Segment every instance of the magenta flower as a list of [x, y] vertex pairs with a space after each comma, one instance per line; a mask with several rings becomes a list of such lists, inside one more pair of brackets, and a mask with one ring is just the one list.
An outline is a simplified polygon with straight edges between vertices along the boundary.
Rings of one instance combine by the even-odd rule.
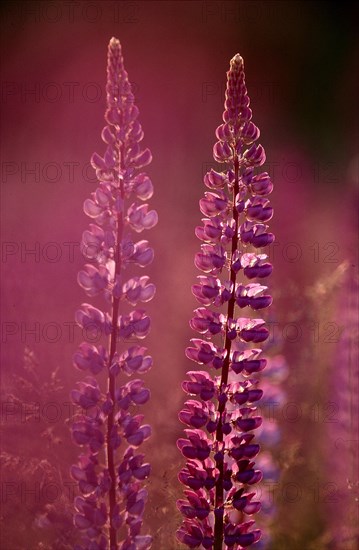
[[[135, 409], [148, 401], [150, 394], [140, 378], [125, 379], [134, 375], [140, 376], [151, 368], [152, 359], [137, 342], [146, 337], [150, 329], [150, 320], [144, 309], [136, 307], [139, 302], [144, 303], [152, 299], [156, 289], [147, 276], [132, 274], [134, 266], [145, 267], [153, 260], [153, 251], [146, 240], [134, 240], [133, 232], [137, 235], [157, 224], [157, 213], [145, 203], [153, 194], [151, 179], [141, 169], [151, 162], [151, 152], [140, 145], [143, 135], [127, 74], [125, 70], [119, 40], [112, 38], [108, 47], [106, 124], [101, 136], [107, 147], [103, 157], [94, 152], [91, 161], [98, 177], [98, 187], [84, 203], [84, 210], [93, 222], [83, 234], [82, 250], [88, 262], [78, 274], [78, 282], [89, 297], [104, 296], [107, 305], [104, 311], [85, 302], [76, 313], [76, 320], [90, 341], [81, 344], [74, 357], [74, 366], [90, 375], [72, 391], [72, 401], [82, 410], [72, 427], [73, 440], [85, 449], [78, 463], [71, 471], [73, 478], [78, 481], [81, 495], [75, 501], [76, 513], [74, 517], [75, 526], [84, 534], [82, 545], [76, 549], [122, 550], [149, 549], [152, 537], [140, 534], [147, 492], [143, 485], [150, 473], [150, 466], [136, 450], [151, 435], [151, 427], [143, 422], [143, 415], [133, 413]], [[108, 384], [105, 391], [94, 377], [99, 374], [107, 376]], [[108, 342], [107, 346], [93, 344], [105, 338]]]
[[[190, 397], [179, 415], [180, 420], [187, 426], [186, 437], [178, 439], [177, 446], [187, 461], [178, 478], [186, 487], [183, 498], [176, 503], [185, 519], [177, 534], [178, 539], [190, 548], [201, 548], [217, 550], [245, 548], [257, 542], [261, 535], [252, 518], [260, 509], [260, 503], [254, 500], [253, 486], [261, 481], [263, 473], [255, 467], [255, 459], [260, 449], [253, 432], [262, 425], [262, 419], [256, 408], [256, 403], [261, 399], [263, 392], [258, 386], [258, 373], [265, 368], [266, 362], [257, 346], [266, 340], [269, 334], [263, 319], [256, 317], [256, 312], [270, 306], [272, 299], [263, 280], [271, 274], [272, 267], [262, 250], [275, 240], [266, 223], [274, 215], [267, 196], [272, 192], [272, 184], [266, 172], [255, 174], [255, 169], [265, 163], [265, 153], [263, 147], [254, 143], [259, 138], [259, 130], [251, 121], [252, 115], [244, 79], [243, 59], [237, 54], [231, 61], [228, 73], [223, 122], [216, 130], [217, 142], [212, 150], [215, 161], [228, 165], [224, 171], [218, 172], [212, 169], [204, 176], [204, 183], [209, 189], [200, 201], [203, 225], [196, 228], [196, 235], [202, 241], [201, 250], [195, 257], [195, 265], [206, 275], [201, 275], [191, 290], [200, 304], [189, 324], [202, 337], [193, 339], [186, 351], [186, 356], [207, 370], [189, 371], [182, 387]], [[214, 368], [217, 375], [209, 373]]]

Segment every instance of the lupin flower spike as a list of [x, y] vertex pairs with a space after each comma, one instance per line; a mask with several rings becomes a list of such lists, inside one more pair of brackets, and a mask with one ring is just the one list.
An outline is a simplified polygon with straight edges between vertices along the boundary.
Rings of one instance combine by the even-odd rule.
[[[100, 310], [86, 302], [76, 314], [76, 320], [89, 340], [81, 344], [74, 357], [74, 366], [90, 374], [72, 393], [72, 400], [83, 410], [72, 426], [73, 439], [86, 450], [80, 457], [78, 465], [72, 467], [72, 475], [78, 482], [81, 496], [76, 497], [74, 523], [84, 536], [82, 546], [77, 546], [76, 550], [145, 550], [151, 547], [151, 537], [140, 534], [147, 491], [141, 484], [149, 475], [150, 465], [144, 462], [144, 455], [135, 451], [151, 434], [150, 426], [142, 423], [144, 415], [134, 414], [133, 409], [149, 400], [149, 392], [140, 378], [132, 378], [148, 372], [153, 360], [137, 342], [149, 334], [150, 320], [144, 309], [130, 309], [139, 302], [148, 302], [154, 296], [155, 288], [147, 276], [129, 276], [128, 269], [134, 265], [145, 267], [153, 260], [153, 251], [146, 240], [133, 241], [132, 232], [138, 233], [151, 228], [157, 223], [157, 213], [145, 203], [152, 195], [153, 187], [150, 178], [139, 170], [151, 162], [151, 152], [140, 145], [143, 134], [127, 74], [124, 68], [120, 42], [112, 37], [108, 48], [106, 125], [102, 133], [102, 139], [107, 146], [104, 156], [93, 154], [91, 162], [98, 179], [98, 188], [84, 204], [84, 211], [93, 221], [83, 235], [82, 250], [88, 262], [78, 274], [78, 281], [89, 297], [101, 295], [107, 300], [109, 312]], [[97, 374], [106, 375], [108, 387], [104, 393], [96, 378]], [[109, 347], [94, 344], [105, 337]]]
[[[250, 518], [260, 510], [260, 503], [254, 500], [253, 486], [261, 480], [263, 474], [256, 469], [254, 459], [260, 450], [253, 431], [263, 423], [255, 405], [263, 395], [255, 376], [267, 365], [257, 345], [267, 339], [268, 333], [264, 320], [255, 317], [255, 312], [269, 306], [273, 300], [262, 283], [273, 269], [262, 249], [274, 241], [274, 235], [268, 232], [266, 222], [271, 219], [273, 211], [266, 196], [272, 192], [272, 184], [266, 172], [255, 174], [255, 169], [266, 161], [263, 146], [254, 144], [259, 136], [259, 129], [251, 122], [252, 114], [245, 84], [243, 60], [238, 53], [231, 61], [227, 77], [223, 123], [216, 130], [217, 141], [213, 150], [214, 160], [228, 165], [222, 173], [212, 169], [204, 176], [204, 183], [209, 189], [200, 201], [200, 209], [204, 216], [202, 226], [196, 228], [196, 235], [202, 241], [201, 250], [195, 257], [195, 264], [205, 275], [198, 276], [198, 283], [191, 288], [200, 305], [189, 325], [203, 337], [193, 339], [191, 347], [187, 348], [185, 355], [205, 369], [215, 369], [220, 375], [212, 376], [208, 370], [189, 371], [182, 387], [190, 397], [178, 417], [187, 426], [185, 438], [178, 439], [177, 445], [188, 462], [179, 475], [180, 481], [186, 486], [185, 497], [176, 503], [185, 519], [177, 532], [178, 539], [190, 548], [238, 550], [256, 543], [261, 535], [260, 529], [253, 529], [254, 521]], [[248, 317], [237, 316], [249, 310]]]

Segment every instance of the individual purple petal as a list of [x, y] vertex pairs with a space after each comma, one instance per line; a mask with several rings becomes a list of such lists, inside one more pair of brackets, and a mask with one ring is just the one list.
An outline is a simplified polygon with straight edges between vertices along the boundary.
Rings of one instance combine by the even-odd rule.
[[186, 545], [190, 548], [196, 548], [200, 546], [203, 541], [203, 532], [199, 525], [192, 520], [188, 520], [183, 522], [182, 526], [177, 530], [176, 535], [179, 541]]
[[247, 218], [252, 221], [256, 221], [265, 222], [269, 221], [273, 215], [273, 208], [269, 206], [269, 200], [258, 196], [256, 196], [249, 200], [246, 204], [246, 210]]
[[80, 405], [84, 409], [88, 409], [97, 405], [101, 397], [101, 392], [99, 387], [95, 379], [87, 378], [85, 382], [78, 382], [80, 390], [72, 390], [71, 395], [72, 399], [74, 403]]
[[226, 211], [229, 206], [229, 202], [227, 196], [219, 191], [217, 193], [213, 192], [206, 192], [205, 197], [200, 200], [200, 209], [202, 213], [206, 216], [213, 217]]
[[75, 319], [78, 324], [81, 328], [85, 329], [86, 333], [92, 338], [97, 338], [101, 335], [109, 335], [111, 332], [111, 326], [108, 314], [103, 313], [103, 312], [89, 304], [85, 303], [81, 305], [81, 309], [77, 310], [75, 314]]
[[262, 146], [260, 145], [252, 144], [250, 148], [243, 153], [243, 158], [247, 165], [254, 166], [260, 166], [264, 163], [266, 159], [265, 152]]
[[144, 310], [140, 309], [131, 312], [130, 315], [120, 315], [118, 321], [118, 334], [121, 338], [128, 339], [134, 336], [140, 339], [142, 339], [146, 337], [150, 329], [150, 319]]
[[186, 373], [190, 380], [185, 380], [182, 384], [182, 388], [188, 393], [194, 395], [199, 395], [202, 400], [206, 401], [212, 399], [215, 393], [215, 386], [213, 381], [210, 377], [208, 373], [204, 371], [190, 371]]
[[220, 314], [211, 311], [205, 308], [199, 308], [194, 311], [195, 315], [191, 320], [190, 323], [191, 328], [203, 334], [209, 333], [213, 335], [221, 332], [223, 327]]
[[92, 218], [97, 218], [102, 214], [103, 210], [103, 208], [91, 199], [86, 199], [84, 203], [84, 210], [85, 214]]
[[204, 305], [208, 305], [218, 296], [220, 289], [219, 280], [215, 277], [209, 275], [207, 276], [198, 276], [199, 284], [192, 286], [192, 293], [200, 303]]
[[252, 177], [250, 184], [250, 189], [253, 195], [257, 195], [264, 196], [268, 195], [272, 192], [273, 188], [270, 178], [267, 172], [264, 172], [258, 175]]
[[81, 370], [90, 370], [94, 374], [98, 374], [104, 367], [106, 363], [107, 359], [107, 353], [102, 346], [97, 347], [92, 344], [86, 343], [88, 342], [83, 342], [79, 347], [73, 358], [74, 365]]
[[233, 154], [231, 148], [228, 144], [227, 142], [218, 141], [214, 146], [213, 149], [213, 156], [216, 161], [221, 163], [222, 162], [226, 162], [231, 158]]
[[134, 277], [130, 279], [123, 285], [122, 289], [122, 293], [129, 303], [133, 305], [136, 305], [138, 301], [146, 302], [152, 299], [156, 291], [154, 283], [149, 283], [149, 277], [144, 276], [142, 277]]
[[190, 490], [185, 490], [184, 493], [188, 500], [181, 499], [177, 501], [177, 506], [181, 513], [186, 517], [190, 519], [197, 518], [200, 520], [202, 520], [209, 516], [210, 508], [209, 503], [206, 497], [206, 493], [202, 490], [198, 490], [197, 492]]
[[246, 432], [251, 431], [259, 427], [262, 423], [262, 419], [259, 415], [255, 417], [249, 418], [238, 418], [236, 422], [238, 427], [241, 431]]
[[158, 216], [156, 210], [148, 211], [148, 205], [146, 204], [138, 205], [134, 202], [129, 208], [127, 214], [127, 220], [132, 229], [136, 231], [136, 232], [140, 232], [145, 229], [150, 229], [156, 225], [158, 221]]
[[216, 368], [221, 368], [224, 358], [225, 354], [225, 350], [218, 348], [211, 342], [198, 339], [192, 339], [191, 341], [195, 346], [186, 348], [185, 352], [187, 357], [192, 360], [200, 364], [205, 364], [207, 365], [212, 364]]
[[257, 255], [252, 253], [246, 253], [242, 255], [241, 262], [242, 266], [244, 269], [244, 274], [250, 279], [257, 278], [264, 278], [268, 276], [272, 273], [272, 265], [264, 260], [268, 257], [264, 254]]
[[224, 187], [228, 181], [228, 179], [225, 173], [221, 173], [214, 171], [216, 170], [211, 169], [204, 177], [204, 181], [205, 185], [211, 189], [220, 189], [224, 188]]
[[257, 126], [252, 123], [254, 122], [245, 122], [242, 127], [241, 130], [241, 135], [242, 139], [245, 144], [250, 144], [257, 140], [260, 136], [260, 132]]
[[149, 177], [146, 174], [142, 173], [136, 176], [132, 182], [134, 191], [139, 199], [143, 200], [147, 200], [151, 198], [153, 193], [153, 185]]
[[201, 246], [202, 253], [196, 253], [195, 259], [195, 263], [196, 267], [206, 273], [216, 274], [220, 272], [225, 263], [226, 256], [225, 255], [225, 251], [223, 247], [219, 245], [214, 246], [205, 244]]
[[152, 157], [151, 153], [149, 149], [145, 149], [145, 150], [135, 156], [131, 158], [130, 165], [135, 167], [138, 169], [143, 167], [151, 163], [152, 159]]
[[208, 413], [200, 401], [190, 400], [185, 402], [185, 408], [181, 410], [179, 414], [179, 418], [182, 422], [191, 427], [197, 428], [201, 428], [207, 423], [208, 419]]

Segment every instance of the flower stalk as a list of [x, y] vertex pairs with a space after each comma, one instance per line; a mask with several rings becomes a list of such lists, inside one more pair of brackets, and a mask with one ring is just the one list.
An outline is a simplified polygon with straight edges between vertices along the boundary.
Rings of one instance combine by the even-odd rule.
[[[178, 539], [189, 547], [216, 550], [245, 548], [258, 541], [261, 534], [259, 529], [252, 529], [254, 521], [250, 518], [260, 510], [260, 503], [252, 500], [255, 495], [250, 489], [263, 478], [253, 460], [259, 451], [253, 431], [261, 425], [262, 419], [254, 405], [263, 397], [257, 374], [266, 367], [266, 360], [260, 356], [262, 350], [252, 346], [266, 340], [269, 334], [263, 319], [256, 318], [255, 312], [270, 306], [272, 297], [265, 293], [267, 287], [257, 282], [246, 284], [245, 279], [263, 279], [270, 275], [272, 267], [261, 250], [273, 242], [274, 235], [268, 232], [266, 222], [272, 217], [273, 211], [267, 198], [273, 188], [267, 172], [255, 175], [255, 169], [266, 161], [263, 147], [254, 143], [259, 138], [259, 130], [251, 121], [252, 113], [245, 84], [243, 60], [238, 53], [231, 61], [228, 73], [223, 123], [216, 130], [217, 141], [212, 152], [216, 161], [228, 165], [223, 172], [211, 170], [204, 176], [204, 183], [210, 189], [200, 201], [203, 226], [196, 227], [196, 235], [202, 241], [201, 250], [195, 257], [195, 264], [205, 274], [198, 277], [199, 281], [191, 290], [201, 306], [195, 310], [190, 326], [206, 339], [195, 338], [186, 352], [187, 357], [200, 365], [219, 371], [219, 376], [212, 376], [208, 370], [187, 372], [189, 378], [181, 386], [190, 397], [178, 417], [188, 427], [185, 431], [188, 439], [179, 439], [177, 445], [188, 462], [179, 475], [180, 481], [186, 486], [185, 499], [179, 499], [177, 506], [185, 518], [177, 534]], [[245, 308], [249, 317], [237, 317], [237, 311]]]
[[[151, 228], [157, 223], [157, 213], [144, 202], [152, 196], [153, 186], [147, 174], [139, 170], [151, 162], [151, 152], [140, 145], [143, 135], [127, 73], [124, 68], [121, 47], [118, 39], [112, 38], [108, 48], [106, 125], [102, 132], [102, 139], [107, 147], [103, 157], [95, 153], [90, 160], [98, 179], [98, 188], [84, 204], [84, 210], [93, 222], [82, 237], [82, 250], [88, 262], [78, 274], [78, 281], [89, 297], [102, 295], [108, 305], [102, 311], [85, 302], [76, 313], [76, 320], [89, 340], [82, 343], [73, 358], [76, 368], [92, 373], [72, 393], [72, 400], [82, 410], [72, 427], [73, 438], [85, 451], [70, 472], [78, 482], [81, 495], [75, 499], [76, 512], [73, 522], [83, 535], [83, 546], [77, 546], [75, 550], [131, 550], [135, 548], [146, 550], [151, 547], [151, 537], [140, 533], [147, 492], [143, 485], [150, 472], [150, 465], [143, 462], [145, 456], [135, 452], [150, 435], [150, 426], [142, 423], [143, 415], [135, 414], [136, 408], [148, 401], [150, 395], [141, 378], [133, 378], [151, 369], [152, 358], [146, 354], [146, 349], [138, 344], [150, 331], [150, 320], [144, 309], [131, 307], [152, 299], [156, 289], [147, 276], [132, 276], [129, 272], [133, 266], [145, 267], [153, 261], [153, 251], [146, 240], [134, 241], [132, 235]], [[95, 376], [105, 373], [107, 378], [107, 390], [103, 392]], [[106, 340], [106, 345], [92, 343]]]

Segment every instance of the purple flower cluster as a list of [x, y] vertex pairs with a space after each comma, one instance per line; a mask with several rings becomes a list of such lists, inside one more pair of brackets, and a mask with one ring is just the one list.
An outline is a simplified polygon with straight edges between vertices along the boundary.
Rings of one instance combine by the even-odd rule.
[[[243, 59], [237, 54], [231, 61], [228, 73], [223, 122], [216, 130], [217, 141], [213, 150], [215, 161], [229, 165], [222, 173], [211, 169], [203, 178], [208, 190], [200, 201], [200, 209], [204, 217], [202, 226], [196, 228], [196, 235], [202, 241], [201, 250], [195, 257], [195, 264], [205, 275], [198, 276], [198, 283], [193, 286], [193, 293], [200, 304], [189, 325], [202, 336], [192, 340], [192, 345], [186, 351], [187, 357], [203, 367], [217, 371], [218, 375], [212, 375], [209, 370], [189, 371], [182, 388], [190, 397], [178, 417], [187, 426], [186, 437], [178, 440], [178, 447], [187, 461], [178, 478], [186, 487], [185, 498], [178, 501], [177, 506], [185, 518], [177, 533], [178, 539], [190, 548], [202, 548], [215, 550], [244, 548], [256, 543], [261, 535], [260, 530], [253, 528], [255, 522], [251, 517], [259, 511], [260, 503], [256, 501], [253, 486], [262, 480], [262, 473], [255, 466], [255, 458], [260, 450], [253, 431], [261, 425], [262, 419], [255, 407], [263, 392], [258, 386], [258, 373], [266, 367], [266, 360], [261, 357], [261, 349], [252, 346], [264, 342], [269, 336], [264, 320], [255, 317], [257, 311], [268, 307], [273, 301], [262, 281], [270, 275], [272, 267], [261, 249], [273, 242], [274, 236], [266, 224], [274, 214], [267, 197], [272, 192], [272, 183], [266, 171], [256, 175], [254, 170], [266, 161], [263, 147], [254, 143], [259, 138], [259, 129], [251, 122], [252, 114], [245, 84]], [[247, 312], [248, 317], [236, 316], [243, 311]], [[261, 281], [248, 283], [245, 279]]]
[[[73, 440], [84, 449], [77, 465], [72, 467], [72, 477], [78, 481], [81, 496], [76, 497], [74, 523], [83, 534], [82, 544], [76, 550], [145, 550], [151, 547], [151, 536], [141, 535], [142, 517], [148, 493], [142, 484], [150, 474], [150, 465], [144, 461], [144, 455], [137, 453], [137, 449], [151, 434], [150, 426], [143, 423], [143, 415], [135, 414], [134, 408], [148, 401], [150, 394], [141, 379], [135, 377], [145, 373], [151, 368], [152, 359], [136, 341], [145, 338], [150, 329], [150, 320], [143, 308], [131, 309], [140, 302], [148, 302], [154, 296], [155, 288], [147, 276], [132, 276], [126, 272], [134, 265], [145, 267], [153, 260], [153, 251], [147, 240], [134, 241], [131, 235], [152, 228], [157, 222], [157, 213], [145, 203], [153, 194], [151, 179], [140, 169], [151, 162], [151, 152], [141, 147], [143, 132], [138, 119], [138, 111], [124, 65], [119, 40], [112, 38], [108, 47], [106, 125], [101, 135], [107, 147], [103, 157], [95, 153], [90, 160], [98, 178], [98, 187], [84, 203], [84, 211], [93, 221], [83, 235], [82, 250], [88, 262], [78, 276], [78, 281], [89, 297], [101, 295], [106, 299], [108, 312], [85, 302], [76, 313], [76, 320], [90, 341], [82, 343], [74, 356], [75, 367], [89, 374], [72, 393], [72, 399], [81, 411], [72, 426]], [[107, 378], [107, 387], [104, 392], [100, 387], [95, 375]], [[94, 345], [94, 341], [102, 340], [104, 345]]]

